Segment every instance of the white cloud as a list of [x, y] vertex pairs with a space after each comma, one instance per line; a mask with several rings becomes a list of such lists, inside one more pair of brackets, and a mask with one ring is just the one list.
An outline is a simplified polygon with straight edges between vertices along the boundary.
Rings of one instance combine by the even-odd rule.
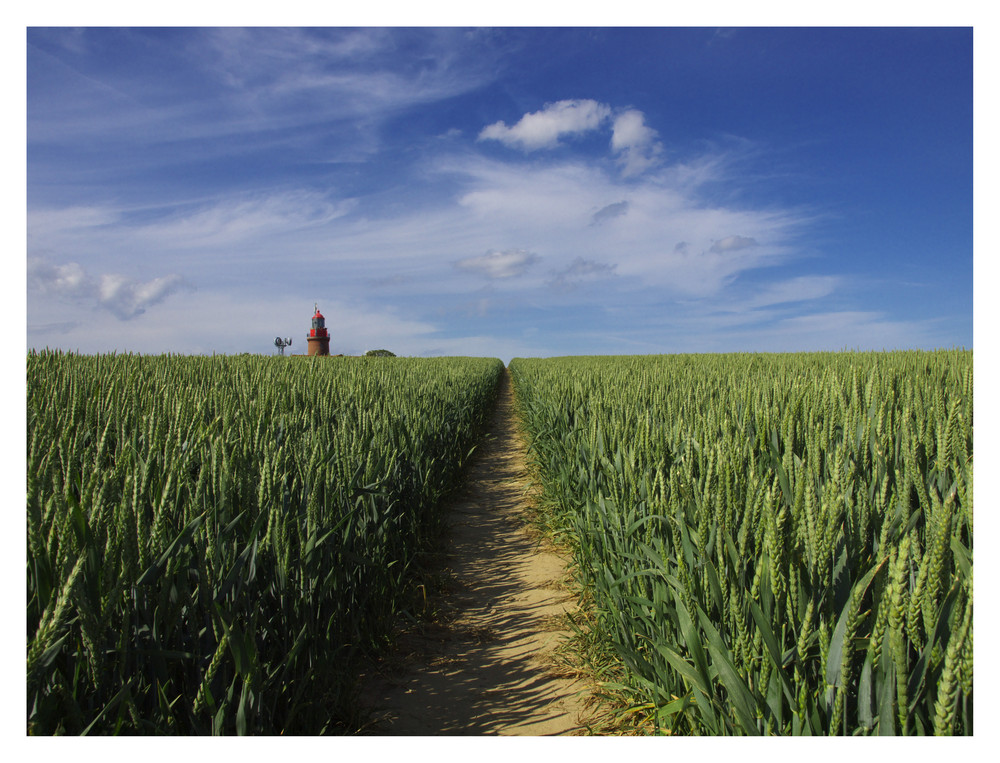
[[148, 308], [161, 303], [169, 296], [184, 288], [190, 288], [183, 278], [176, 274], [160, 277], [144, 282], [113, 273], [102, 274], [95, 278], [86, 273], [78, 263], [72, 262], [62, 265], [54, 264], [43, 259], [33, 258], [28, 263], [27, 275], [28, 287], [43, 297], [57, 300], [65, 299], [105, 309], [124, 321], [142, 314]]
[[627, 177], [640, 173], [656, 164], [663, 148], [657, 140], [657, 132], [645, 124], [645, 115], [640, 111], [632, 109], [622, 113], [615, 118], [610, 148], [619, 155], [619, 160], [623, 167], [623, 175]]
[[[466, 293], [467, 283], [446, 273], [475, 272], [492, 279], [503, 291], [539, 289], [546, 291], [553, 274], [570, 267], [576, 257], [589, 262], [616, 262], [616, 289], [660, 289], [664, 295], [713, 296], [741, 272], [776, 263], [789, 256], [803, 219], [793, 211], [740, 209], [709, 203], [667, 168], [624, 182], [601, 166], [579, 162], [524, 166], [466, 156], [454, 156], [435, 162], [434, 171], [459, 182], [460, 195], [414, 214], [369, 220], [346, 219], [335, 228], [314, 231], [325, 255], [333, 251], [338, 275], [381, 268], [386, 278], [404, 272], [409, 280], [394, 285], [384, 281], [384, 294], [407, 294], [419, 289], [436, 295]], [[547, 265], [547, 272], [537, 268], [518, 269], [519, 278], [496, 277], [530, 251]], [[733, 238], [726, 246], [739, 246], [732, 232], [759, 245], [713, 252], [713, 243]], [[706, 166], [725, 167], [724, 163], [705, 162]], [[476, 251], [494, 255], [468, 256]]]
[[713, 242], [710, 251], [718, 254], [728, 252], [737, 251], [748, 248], [759, 246], [758, 242], [754, 238], [737, 235], [733, 235]]
[[479, 140], [491, 139], [529, 151], [557, 146], [561, 136], [596, 130], [611, 114], [610, 107], [589, 99], [579, 100], [563, 100], [547, 105], [541, 111], [525, 114], [513, 127], [508, 127], [505, 122], [499, 121], [484, 128], [479, 135]]
[[[571, 283], [576, 258], [588, 263], [616, 263], [612, 289], [660, 289], [665, 296], [711, 297], [741, 273], [785, 257], [803, 219], [792, 211], [740, 209], [709, 203], [669, 165], [625, 182], [605, 165], [580, 160], [538, 165], [512, 164], [468, 154], [429, 157], [418, 182], [431, 189], [445, 181], [453, 192], [423, 201], [417, 210], [405, 205], [368, 210], [365, 198], [342, 201], [314, 191], [293, 191], [251, 196], [240, 194], [168, 209], [133, 210], [108, 208], [33, 211], [29, 215], [28, 255], [78, 263], [99, 287], [102, 273], [135, 276], [145, 265], [126, 266], [137, 259], [156, 263], [161, 275], [179, 273], [202, 290], [223, 283], [255, 300], [329, 284], [362, 295], [378, 292], [380, 299], [441, 304], [448, 295], [467, 295], [469, 273], [495, 284], [506, 294], [551, 293], [552, 282]], [[146, 293], [107, 281], [106, 307], [128, 315], [159, 297], [157, 284]], [[705, 157], [704, 182], [723, 180], [726, 163]], [[64, 298], [84, 279], [80, 272], [60, 271]]]
[[62, 296], [74, 299], [82, 299], [96, 295], [97, 286], [78, 263], [70, 263], [63, 265], [58, 265], [37, 259], [28, 261], [27, 276], [29, 289], [33, 288], [45, 295]]
[[[478, 140], [497, 140], [506, 145], [519, 148], [527, 152], [559, 146], [561, 137], [602, 129], [615, 113], [610, 106], [588, 99], [560, 101], [546, 105], [542, 110], [525, 114], [515, 125], [509, 126], [502, 120], [482, 128]], [[657, 139], [658, 133], [646, 124], [643, 112], [629, 108], [613, 117], [610, 146], [622, 168], [622, 175], [627, 177], [639, 174], [656, 165], [662, 152], [662, 145]]]
[[460, 269], [486, 276], [491, 279], [504, 279], [523, 275], [528, 268], [539, 259], [538, 255], [522, 250], [515, 249], [504, 251], [490, 251], [481, 256], [465, 258], [456, 262], [455, 266]]
[[[78, 266], [49, 266], [47, 296], [36, 285], [28, 292], [30, 341], [41, 347], [55, 337], [40, 330], [45, 324], [79, 325], [65, 337], [66, 347], [121, 347], [238, 352], [255, 349], [243, 340], [200, 336], [219, 319], [204, 301], [207, 294], [240, 293], [239, 329], [261, 333], [269, 346], [276, 334], [298, 338], [295, 325], [283, 328], [279, 307], [294, 303], [289, 295], [301, 295], [310, 307], [326, 293], [339, 300], [350, 294], [358, 321], [345, 311], [342, 317], [348, 354], [383, 346], [399, 354], [466, 353], [488, 345], [490, 321], [536, 320], [530, 311], [583, 310], [594, 288], [601, 288], [601, 307], [623, 306], [634, 318], [636, 305], [654, 298], [656, 309], [679, 299], [714, 304], [729, 299], [727, 287], [745, 273], [788, 257], [803, 219], [792, 210], [733, 208], [707, 199], [671, 165], [625, 180], [607, 164], [584, 160], [514, 164], [465, 153], [429, 156], [416, 178], [423, 187], [450, 191], [422, 199], [419, 206], [344, 201], [310, 191], [231, 196], [165, 210], [81, 209], [30, 215], [29, 254], [40, 255], [44, 245]], [[169, 295], [176, 282], [136, 276], [142, 266], [131, 263], [141, 254], [143, 263], [156, 263], [160, 274], [181, 273], [199, 288], [198, 294]], [[727, 180], [727, 163], [709, 155], [700, 162], [700, 182]], [[553, 326], [543, 326], [532, 353], [543, 353], [541, 342], [553, 341]], [[497, 293], [473, 298], [469, 283], [489, 284]], [[591, 308], [573, 331], [599, 321]], [[482, 344], [462, 345], [463, 334], [481, 336]], [[55, 314], [45, 308], [55, 293], [62, 303]], [[532, 347], [520, 343], [514, 354], [528, 354]], [[126, 325], [117, 316], [132, 316]]]
[[134, 281], [118, 274], [105, 274], [100, 277], [99, 292], [99, 304], [123, 320], [129, 319], [145, 312], [147, 308], [158, 304], [187, 285], [183, 278], [176, 274], [156, 278], [147, 282]]

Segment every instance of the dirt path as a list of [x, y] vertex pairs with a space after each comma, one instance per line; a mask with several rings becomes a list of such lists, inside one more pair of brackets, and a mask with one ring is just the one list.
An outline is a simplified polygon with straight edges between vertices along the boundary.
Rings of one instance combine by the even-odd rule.
[[540, 543], [527, 525], [525, 495], [528, 486], [524, 442], [517, 429], [509, 372], [505, 373], [491, 430], [470, 467], [468, 478], [449, 514], [451, 527], [442, 576], [442, 591], [428, 602], [436, 612], [432, 622], [403, 635], [396, 651], [365, 684], [361, 699], [363, 706], [373, 709], [375, 722], [368, 732], [383, 735], [571, 735], [583, 733], [580, 726], [587, 686], [562, 670], [552, 652], [562, 638], [562, 615], [574, 606], [573, 597], [561, 582], [566, 574], [564, 560]]

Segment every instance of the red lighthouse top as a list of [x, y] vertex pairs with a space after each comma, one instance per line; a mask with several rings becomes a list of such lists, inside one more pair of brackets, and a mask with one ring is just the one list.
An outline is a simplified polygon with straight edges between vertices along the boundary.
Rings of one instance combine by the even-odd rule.
[[319, 310], [317, 304], [315, 313], [312, 319], [312, 327], [310, 331], [309, 337], [319, 337], [324, 338], [328, 337], [328, 333], [325, 327], [325, 319]]

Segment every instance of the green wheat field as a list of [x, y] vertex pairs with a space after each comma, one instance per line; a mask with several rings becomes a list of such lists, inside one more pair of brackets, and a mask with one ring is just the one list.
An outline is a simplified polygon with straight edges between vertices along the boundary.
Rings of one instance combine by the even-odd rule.
[[[586, 617], [576, 624], [603, 690], [654, 733], [682, 735], [971, 735], [973, 731], [973, 352], [920, 352], [695, 355], [514, 359], [509, 366], [535, 475], [543, 489], [540, 522], [572, 552], [572, 570]], [[413, 575], [445, 526], [447, 501], [491, 419], [504, 366], [498, 359], [208, 357], [69, 354], [47, 351], [27, 356], [27, 733], [32, 734], [293, 734], [354, 733], [358, 666], [391, 645], [393, 625], [414, 606]]]

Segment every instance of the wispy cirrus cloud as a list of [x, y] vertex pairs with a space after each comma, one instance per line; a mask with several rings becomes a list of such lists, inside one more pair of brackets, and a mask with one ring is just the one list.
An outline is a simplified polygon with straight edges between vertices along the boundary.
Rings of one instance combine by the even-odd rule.
[[[255, 251], [270, 238], [287, 236], [306, 231], [322, 229], [356, 207], [353, 199], [334, 200], [316, 191], [296, 190], [261, 194], [234, 193], [213, 198], [134, 207], [111, 204], [68, 208], [46, 207], [29, 210], [27, 222], [29, 253], [44, 256], [53, 252], [84, 251], [99, 259], [102, 253], [146, 252], [149, 257], [164, 249], [176, 252], [242, 247], [242, 252]], [[239, 256], [230, 248], [229, 256]]]
[[584, 280], [592, 277], [613, 276], [616, 268], [615, 264], [604, 263], [585, 259], [578, 256], [566, 267], [553, 273], [553, 277], [549, 280], [548, 285], [558, 290], [566, 291], [574, 289]]
[[[346, 102], [314, 103], [321, 111], [347, 108], [369, 114], [387, 109], [397, 110], [419, 102], [434, 101], [459, 94], [494, 77], [492, 55], [477, 44], [476, 30], [433, 28], [421, 31], [381, 28], [278, 28], [217, 28], [201, 30], [196, 43], [189, 46], [189, 59], [197, 61], [206, 74], [237, 92], [252, 93], [256, 99], [277, 99], [291, 107], [299, 97], [316, 95], [344, 98]], [[406, 47], [409, 65], [400, 66], [399, 47]], [[266, 109], [266, 100], [258, 102], [258, 112]]]
[[836, 276], [800, 276], [775, 282], [756, 288], [743, 304], [748, 308], [755, 309], [817, 300], [832, 294], [844, 284], [844, 278]]
[[299, 190], [266, 194], [244, 195], [240, 194], [206, 202], [187, 205], [171, 210], [160, 218], [137, 226], [136, 230], [147, 240], [170, 241], [172, 245], [181, 247], [234, 244], [264, 235], [322, 227], [348, 213], [356, 205], [352, 199], [332, 201], [323, 193]]
[[[362, 161], [375, 155], [383, 144], [383, 124], [407, 111], [466, 93], [496, 78], [495, 55], [478, 45], [475, 31], [445, 28], [429, 30], [209, 28], [192, 29], [171, 38], [161, 30], [117, 28], [69, 33], [64, 30], [38, 29], [29, 35], [28, 144], [56, 147], [86, 139], [94, 156], [105, 152], [115, 165], [136, 168], [172, 167], [197, 160], [283, 151], [286, 158], [309, 156], [309, 161]], [[114, 49], [118, 58], [135, 62], [141, 74], [128, 67], [108, 66], [99, 51]], [[408, 65], [400, 66], [400, 47], [405, 47]]]

